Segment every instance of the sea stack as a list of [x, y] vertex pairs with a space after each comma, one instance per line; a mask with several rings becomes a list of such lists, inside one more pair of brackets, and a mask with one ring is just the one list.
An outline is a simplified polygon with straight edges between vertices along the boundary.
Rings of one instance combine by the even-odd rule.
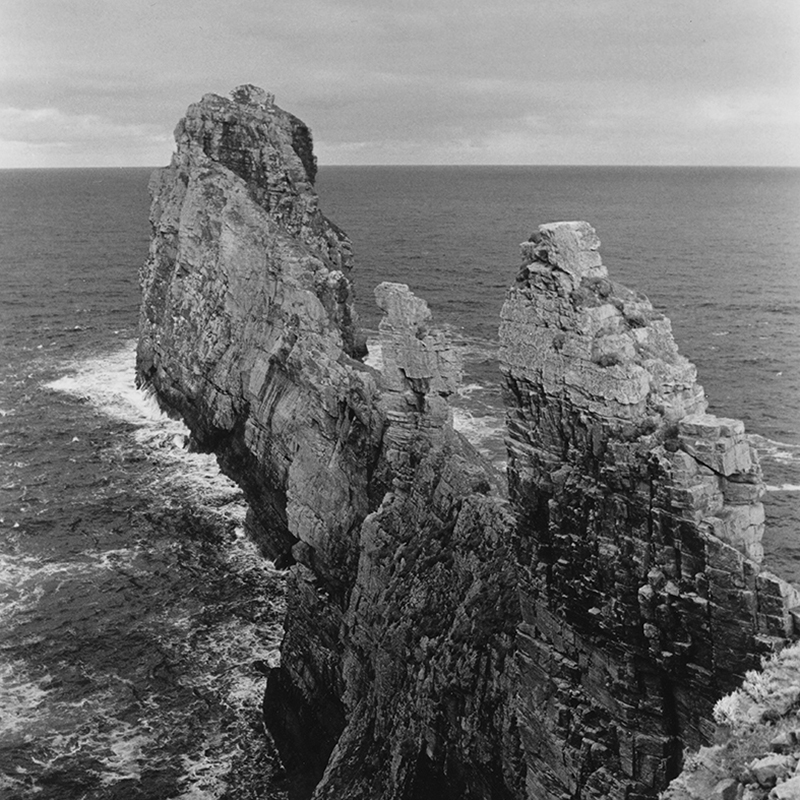
[[684, 747], [697, 747], [713, 738], [712, 708], [716, 700], [740, 684], [743, 673], [794, 633], [789, 608], [797, 602], [792, 587], [759, 568], [764, 518], [760, 467], [740, 421], [711, 416], [693, 365], [677, 352], [669, 322], [645, 297], [611, 281], [599, 255], [597, 235], [584, 221], [544, 225], [522, 246], [523, 266], [502, 310], [501, 343], [507, 407], [510, 497], [526, 549], [518, 572], [523, 621], [518, 630], [521, 721], [529, 759], [532, 797], [557, 797], [559, 788], [582, 797], [648, 797], [678, 771]]
[[693, 367], [676, 349], [667, 320], [642, 296], [611, 282], [599, 256], [597, 235], [585, 221], [544, 225], [523, 247], [523, 262], [501, 315], [502, 372], [507, 408], [509, 465], [507, 483], [454, 428], [448, 400], [460, 381], [458, 352], [432, 323], [426, 303], [400, 284], [382, 284], [373, 290], [384, 317], [380, 329], [383, 368], [369, 368], [353, 302], [351, 245], [347, 236], [321, 213], [313, 186], [316, 168], [309, 130], [260, 89], [245, 85], [226, 98], [208, 94], [178, 123], [173, 163], [152, 176], [151, 254], [144, 268], [137, 376], [167, 410], [183, 417], [197, 446], [216, 453], [222, 470], [241, 485], [250, 508], [246, 527], [265, 555], [287, 569], [288, 597], [281, 665], [270, 673], [264, 701], [265, 720], [289, 770], [304, 774], [314, 799], [529, 798], [654, 798], [680, 770], [683, 748], [706, 743], [713, 734], [712, 705], [766, 654], [793, 637], [794, 589], [759, 568], [763, 516], [759, 465], [740, 422], [710, 416]]

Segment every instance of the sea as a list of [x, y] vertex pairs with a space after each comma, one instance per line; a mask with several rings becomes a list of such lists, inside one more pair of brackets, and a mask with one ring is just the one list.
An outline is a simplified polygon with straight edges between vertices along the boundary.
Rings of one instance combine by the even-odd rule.
[[[206, 800], [291, 797], [261, 723], [260, 702], [268, 669], [279, 662], [284, 579], [242, 533], [244, 506], [240, 491], [219, 473], [213, 457], [188, 450], [186, 429], [133, 386], [139, 274], [148, 250], [149, 169], [0, 170], [0, 800]], [[611, 278], [643, 292], [670, 317], [680, 350], [696, 364], [713, 413], [742, 419], [761, 458], [766, 482], [766, 567], [800, 585], [800, 168], [523, 167], [321, 167], [316, 183], [324, 212], [351, 235], [356, 253], [355, 281], [361, 322], [373, 338], [379, 319], [371, 291], [382, 280], [405, 282], [431, 305], [433, 324], [447, 331], [465, 358], [464, 380], [454, 410], [456, 424], [501, 470], [504, 466], [497, 333], [500, 307], [520, 265], [519, 246], [543, 221], [587, 220], [597, 229]]]

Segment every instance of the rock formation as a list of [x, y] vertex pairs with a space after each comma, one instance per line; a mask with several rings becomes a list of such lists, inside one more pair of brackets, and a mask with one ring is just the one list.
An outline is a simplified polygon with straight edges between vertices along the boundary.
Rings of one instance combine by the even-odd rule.
[[519, 575], [523, 623], [519, 626], [520, 721], [529, 769], [531, 797], [557, 797], [560, 790], [579, 797], [649, 797], [677, 772], [684, 746], [696, 747], [713, 735], [712, 705], [794, 631], [789, 608], [797, 604], [796, 592], [781, 580], [759, 569], [764, 516], [760, 500], [763, 490], [756, 454], [745, 438], [742, 422], [710, 416], [693, 366], [677, 352], [668, 322], [644, 297], [611, 282], [600, 259], [595, 231], [584, 222], [544, 225], [523, 247], [523, 267], [502, 311], [501, 354], [507, 397], [510, 496], [526, 548]]
[[137, 369], [140, 383], [151, 388], [166, 408], [183, 415], [198, 446], [216, 452], [223, 470], [241, 483], [250, 507], [248, 529], [267, 555], [288, 566], [288, 604], [281, 667], [270, 676], [265, 705], [267, 720], [289, 764], [322, 778], [314, 797], [373, 797], [425, 796], [435, 786], [499, 796], [516, 780], [513, 769], [505, 776], [504, 753], [516, 752], [506, 665], [518, 618], [510, 517], [493, 475], [463, 438], [454, 432], [446, 397], [457, 388], [458, 358], [440, 333], [428, 329], [429, 310], [403, 286], [383, 283], [375, 292], [385, 315], [380, 330], [385, 366], [381, 374], [361, 364], [349, 279], [349, 241], [317, 211], [308, 130], [259, 90], [243, 86], [228, 100], [212, 95], [191, 108], [176, 130], [177, 152], [170, 167], [156, 173], [151, 184], [153, 243], [142, 277], [143, 296]]
[[167, 409], [185, 418], [197, 446], [217, 453], [221, 468], [242, 486], [250, 508], [247, 527], [266, 555], [288, 569], [288, 602], [281, 666], [269, 675], [264, 716], [289, 769], [306, 777], [313, 798], [652, 798], [678, 771], [683, 746], [707, 741], [713, 703], [767, 652], [792, 635], [792, 589], [760, 568], [761, 474], [740, 422], [709, 417], [691, 365], [677, 353], [668, 323], [643, 297], [610, 282], [597, 252], [599, 241], [586, 222], [545, 226], [523, 247], [524, 265], [505, 305], [501, 332], [508, 413], [509, 486], [454, 429], [447, 399], [458, 387], [458, 354], [431, 324], [427, 305], [398, 283], [377, 286], [383, 367], [365, 366], [350, 282], [351, 248], [347, 236], [321, 214], [313, 187], [315, 164], [308, 129], [261, 90], [246, 85], [226, 99], [209, 94], [178, 124], [173, 162], [151, 179], [153, 244], [144, 270], [137, 375]]

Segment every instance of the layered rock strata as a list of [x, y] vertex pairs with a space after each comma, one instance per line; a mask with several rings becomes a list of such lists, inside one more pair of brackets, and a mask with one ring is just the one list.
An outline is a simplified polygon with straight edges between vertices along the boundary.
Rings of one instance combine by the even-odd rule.
[[744, 673], [794, 632], [790, 608], [798, 602], [793, 588], [759, 568], [764, 518], [761, 475], [756, 456], [739, 421], [710, 416], [693, 367], [676, 349], [668, 320], [642, 296], [610, 281], [598, 253], [599, 239], [587, 223], [544, 224], [523, 248], [523, 266], [502, 310], [501, 353], [508, 413], [509, 487], [523, 545], [519, 574], [522, 621], [518, 631], [519, 716], [528, 767], [528, 791], [530, 797], [649, 797], [677, 772], [684, 746], [698, 746], [713, 734], [711, 714], [715, 700], [738, 685]]
[[243, 86], [228, 100], [210, 94], [190, 109], [176, 131], [177, 151], [170, 166], [157, 172], [151, 182], [153, 241], [142, 277], [143, 297], [137, 367], [139, 383], [152, 389], [165, 407], [184, 416], [198, 447], [215, 451], [223, 470], [241, 484], [250, 507], [247, 527], [267, 555], [288, 566], [288, 605], [281, 667], [269, 677], [265, 713], [287, 762], [320, 782], [314, 797], [425, 797], [435, 790], [450, 796], [505, 796], [518, 778], [507, 762], [518, 751], [506, 669], [518, 619], [510, 516], [493, 474], [454, 428], [446, 399], [457, 387], [460, 371], [455, 353], [441, 334], [429, 329], [428, 307], [400, 284], [382, 284], [375, 293], [385, 316], [380, 326], [384, 367], [380, 373], [359, 361], [358, 336], [348, 275], [350, 247], [347, 238], [320, 214], [312, 187], [313, 163], [308, 130], [260, 90]]
[[447, 398], [457, 389], [460, 370], [456, 351], [431, 325], [428, 307], [401, 284], [381, 284], [374, 293], [381, 310], [381, 370], [365, 366], [350, 282], [351, 250], [348, 238], [321, 214], [313, 187], [315, 164], [308, 129], [261, 90], [246, 85], [226, 99], [207, 94], [176, 128], [177, 153], [151, 180], [153, 240], [144, 270], [137, 375], [168, 409], [185, 418], [197, 446], [216, 452], [222, 469], [241, 484], [249, 504], [248, 529], [266, 555], [287, 567], [288, 603], [281, 666], [269, 675], [264, 715], [289, 768], [303, 775], [314, 798], [652, 798], [678, 770], [682, 745], [703, 742], [710, 732], [711, 706], [767, 651], [791, 633], [792, 589], [758, 568], [762, 522], [760, 472], [739, 422], [709, 416], [692, 367], [676, 350], [667, 322], [644, 298], [610, 282], [597, 254], [598, 238], [585, 222], [545, 226], [524, 248], [524, 266], [502, 312], [503, 367], [508, 408], [509, 490], [454, 429]]

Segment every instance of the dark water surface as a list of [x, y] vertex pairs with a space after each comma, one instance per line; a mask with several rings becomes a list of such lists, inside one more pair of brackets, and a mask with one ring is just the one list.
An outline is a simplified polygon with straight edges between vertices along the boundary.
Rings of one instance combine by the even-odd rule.
[[184, 451], [184, 426], [166, 418], [132, 386], [140, 266], [146, 257], [148, 238], [147, 170], [0, 172], [0, 265], [2, 290], [0, 388], [0, 798], [179, 798], [266, 797], [274, 762], [261, 725], [260, 704], [265, 678], [255, 661], [276, 664], [282, 617], [282, 581], [240, 533], [244, 508], [239, 491], [219, 474], [213, 458]]
[[[184, 451], [182, 425], [164, 418], [132, 385], [140, 266], [147, 255], [148, 170], [81, 170], [0, 171], [0, 719], [0, 798], [176, 798], [204, 800], [273, 796], [272, 755], [261, 732], [259, 712], [264, 664], [276, 664], [282, 603], [280, 578], [241, 535], [242, 503], [238, 490], [218, 475], [213, 459]], [[354, 240], [362, 318], [369, 328], [378, 324], [370, 292], [379, 280], [401, 280], [429, 301], [437, 319], [466, 351], [467, 371], [456, 422], [492, 459], [503, 460], [496, 357], [499, 308], [519, 263], [518, 245], [540, 222], [585, 218], [597, 228], [612, 278], [643, 291], [672, 318], [680, 350], [697, 364], [714, 412], [744, 419], [758, 446], [769, 486], [767, 547], [770, 569], [800, 582], [800, 171], [642, 168], [341, 168], [321, 168], [318, 183], [323, 208]]]

